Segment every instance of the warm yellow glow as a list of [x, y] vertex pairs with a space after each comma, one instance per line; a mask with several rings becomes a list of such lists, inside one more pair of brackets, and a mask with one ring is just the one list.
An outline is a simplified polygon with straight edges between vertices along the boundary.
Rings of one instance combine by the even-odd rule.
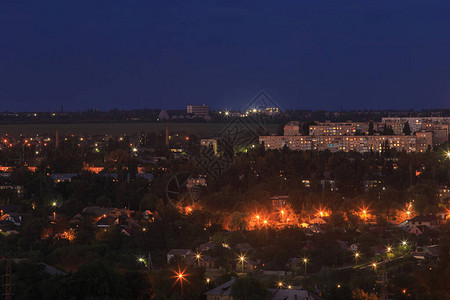
[[283, 283], [282, 282], [278, 282], [278, 286], [281, 287], [283, 286]]
[[372, 263], [372, 267], [375, 268], [377, 267], [377, 264], [376, 263]]
[[267, 220], [264, 220], [263, 223], [266, 224], [267, 224]]
[[356, 259], [357, 258], [361, 255], [357, 252], [355, 254]]
[[258, 216], [257, 214], [256, 217], [259, 221], [260, 217], [259, 214]]

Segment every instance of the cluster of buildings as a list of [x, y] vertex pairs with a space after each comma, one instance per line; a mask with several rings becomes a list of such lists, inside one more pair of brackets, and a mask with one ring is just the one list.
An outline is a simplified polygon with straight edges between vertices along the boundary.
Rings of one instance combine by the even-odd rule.
[[[434, 146], [448, 141], [450, 117], [404, 117], [400, 118], [383, 118], [381, 122], [376, 123], [362, 122], [348, 122], [338, 123], [324, 122], [309, 126], [309, 135], [300, 135], [300, 123], [295, 121], [286, 124], [284, 128], [284, 135], [280, 136], [272, 135], [259, 137], [259, 142], [264, 144], [266, 149], [281, 149], [285, 146], [293, 150], [317, 150], [319, 151], [328, 150], [332, 152], [342, 151], [346, 152], [350, 151], [363, 152], [380, 152], [386, 149], [395, 149], [399, 151], [414, 152], [425, 152], [429, 149]], [[390, 133], [386, 134], [387, 128]]]

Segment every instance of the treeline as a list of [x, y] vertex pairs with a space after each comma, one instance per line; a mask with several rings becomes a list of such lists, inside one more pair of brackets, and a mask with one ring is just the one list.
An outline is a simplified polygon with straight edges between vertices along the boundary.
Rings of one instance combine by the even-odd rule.
[[[95, 109], [87, 109], [89, 110], [63, 112], [65, 111], [43, 112], [4, 112], [0, 113], [0, 123], [5, 124], [55, 123], [100, 123], [135, 122], [157, 122], [161, 109], [145, 109], [123, 110], [114, 109], [107, 111], [103, 111]], [[308, 110], [298, 110], [288, 109], [278, 114], [264, 117], [271, 123], [277, 123], [294, 120], [304, 122], [313, 121], [324, 121], [328, 120], [336, 122], [344, 122], [350, 120], [357, 122], [365, 122], [369, 120], [376, 121], [381, 121], [381, 118], [389, 116], [410, 117], [440, 116], [441, 117], [450, 116], [450, 109], [412, 111], [414, 110], [367, 110], [331, 111], [320, 110], [316, 111]], [[167, 110], [169, 117], [177, 116], [168, 122], [173, 122], [202, 123], [207, 122], [202, 118], [177, 118], [180, 116], [187, 116], [186, 109], [181, 109], [177, 110]], [[211, 120], [208, 122], [227, 122], [230, 117], [221, 114], [217, 111], [212, 110], [210, 113]]]

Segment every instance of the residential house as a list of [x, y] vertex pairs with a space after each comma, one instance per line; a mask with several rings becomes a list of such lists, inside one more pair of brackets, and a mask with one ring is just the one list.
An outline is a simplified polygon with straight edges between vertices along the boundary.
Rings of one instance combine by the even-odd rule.
[[198, 246], [200, 247], [198, 247], [200, 251], [206, 251], [211, 250], [216, 248], [216, 243], [211, 241], [209, 242], [204, 243], [200, 245]]
[[241, 251], [239, 252], [245, 253], [254, 249], [253, 248], [249, 243], [240, 243], [238, 244], [234, 247], [235, 249]]
[[101, 228], [107, 228], [110, 226], [111, 226], [116, 223], [116, 220], [118, 223], [118, 219], [110, 216], [103, 216], [95, 223], [96, 227]]
[[434, 215], [430, 215], [422, 216], [424, 215], [420, 215], [408, 220], [408, 223], [410, 227], [411, 228], [415, 226], [425, 226], [429, 228], [435, 228], [439, 226], [439, 218]]
[[15, 213], [5, 213], [7, 214], [3, 214], [0, 219], [0, 225], [11, 225], [20, 226], [22, 221], [22, 218], [19, 214]]
[[326, 221], [319, 217], [315, 217], [317, 218], [313, 218], [310, 222], [310, 224], [319, 225], [325, 225], [326, 223]]
[[268, 290], [271, 294], [271, 300], [315, 300], [315, 297], [312, 296], [309, 291], [305, 290], [297, 289], [289, 288], [291, 289], [268, 289]]
[[432, 245], [430, 246], [416, 247], [415, 251], [413, 253], [413, 257], [417, 259], [423, 260], [431, 258], [435, 258], [439, 256], [439, 245]]
[[204, 293], [205, 296], [206, 294], [206, 300], [231, 300], [233, 299], [231, 295], [231, 287], [235, 281], [235, 279], [234, 278], [229, 281], [211, 290]]
[[272, 205], [274, 209], [274, 210], [279, 211], [283, 210], [287, 204], [288, 196], [272, 196], [274, 197], [270, 197], [271, 203], [272, 201]]
[[428, 231], [430, 229], [427, 226], [423, 225], [414, 225], [409, 231], [409, 233], [417, 235], [420, 235]]
[[50, 174], [50, 176], [54, 181], [55, 183], [66, 182], [71, 182], [72, 178], [77, 176], [80, 174], [74, 173], [52, 173], [54, 174]]
[[438, 197], [440, 201], [441, 201], [447, 198], [450, 198], [450, 187], [446, 186], [440, 186], [438, 189]]
[[193, 260], [193, 252], [189, 249], [171, 249], [167, 254], [167, 263], [171, 263], [169, 262], [176, 257], [182, 258], [184, 260], [189, 263], [191, 263]]
[[257, 269], [258, 265], [258, 263], [257, 262], [247, 258], [248, 259], [245, 259], [243, 264], [242, 266], [242, 262], [237, 262], [236, 269], [238, 271], [248, 272], [252, 272]]
[[360, 244], [361, 243], [354, 243], [350, 245], [349, 250], [353, 252], [357, 252], [359, 248]]
[[202, 255], [197, 264], [198, 264], [199, 267], [203, 267], [207, 269], [212, 269], [216, 268], [216, 260], [210, 256], [208, 255]]
[[320, 182], [322, 189], [322, 191], [332, 191], [330, 192], [336, 191], [338, 190], [337, 185], [335, 180], [321, 180]]

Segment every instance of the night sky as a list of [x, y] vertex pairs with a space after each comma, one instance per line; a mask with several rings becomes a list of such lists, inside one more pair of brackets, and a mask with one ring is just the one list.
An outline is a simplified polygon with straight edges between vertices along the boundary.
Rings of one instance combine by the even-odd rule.
[[186, 104], [207, 104], [214, 108], [242, 108], [262, 89], [268, 92], [282, 108], [315, 109], [399, 109], [450, 108], [450, 1], [414, 0], [400, 1], [290, 0], [274, 1], [134, 1], [34, 1], [2, 0], [0, 4], [0, 111], [59, 110], [62, 104], [65, 110], [156, 108], [185, 108]]

